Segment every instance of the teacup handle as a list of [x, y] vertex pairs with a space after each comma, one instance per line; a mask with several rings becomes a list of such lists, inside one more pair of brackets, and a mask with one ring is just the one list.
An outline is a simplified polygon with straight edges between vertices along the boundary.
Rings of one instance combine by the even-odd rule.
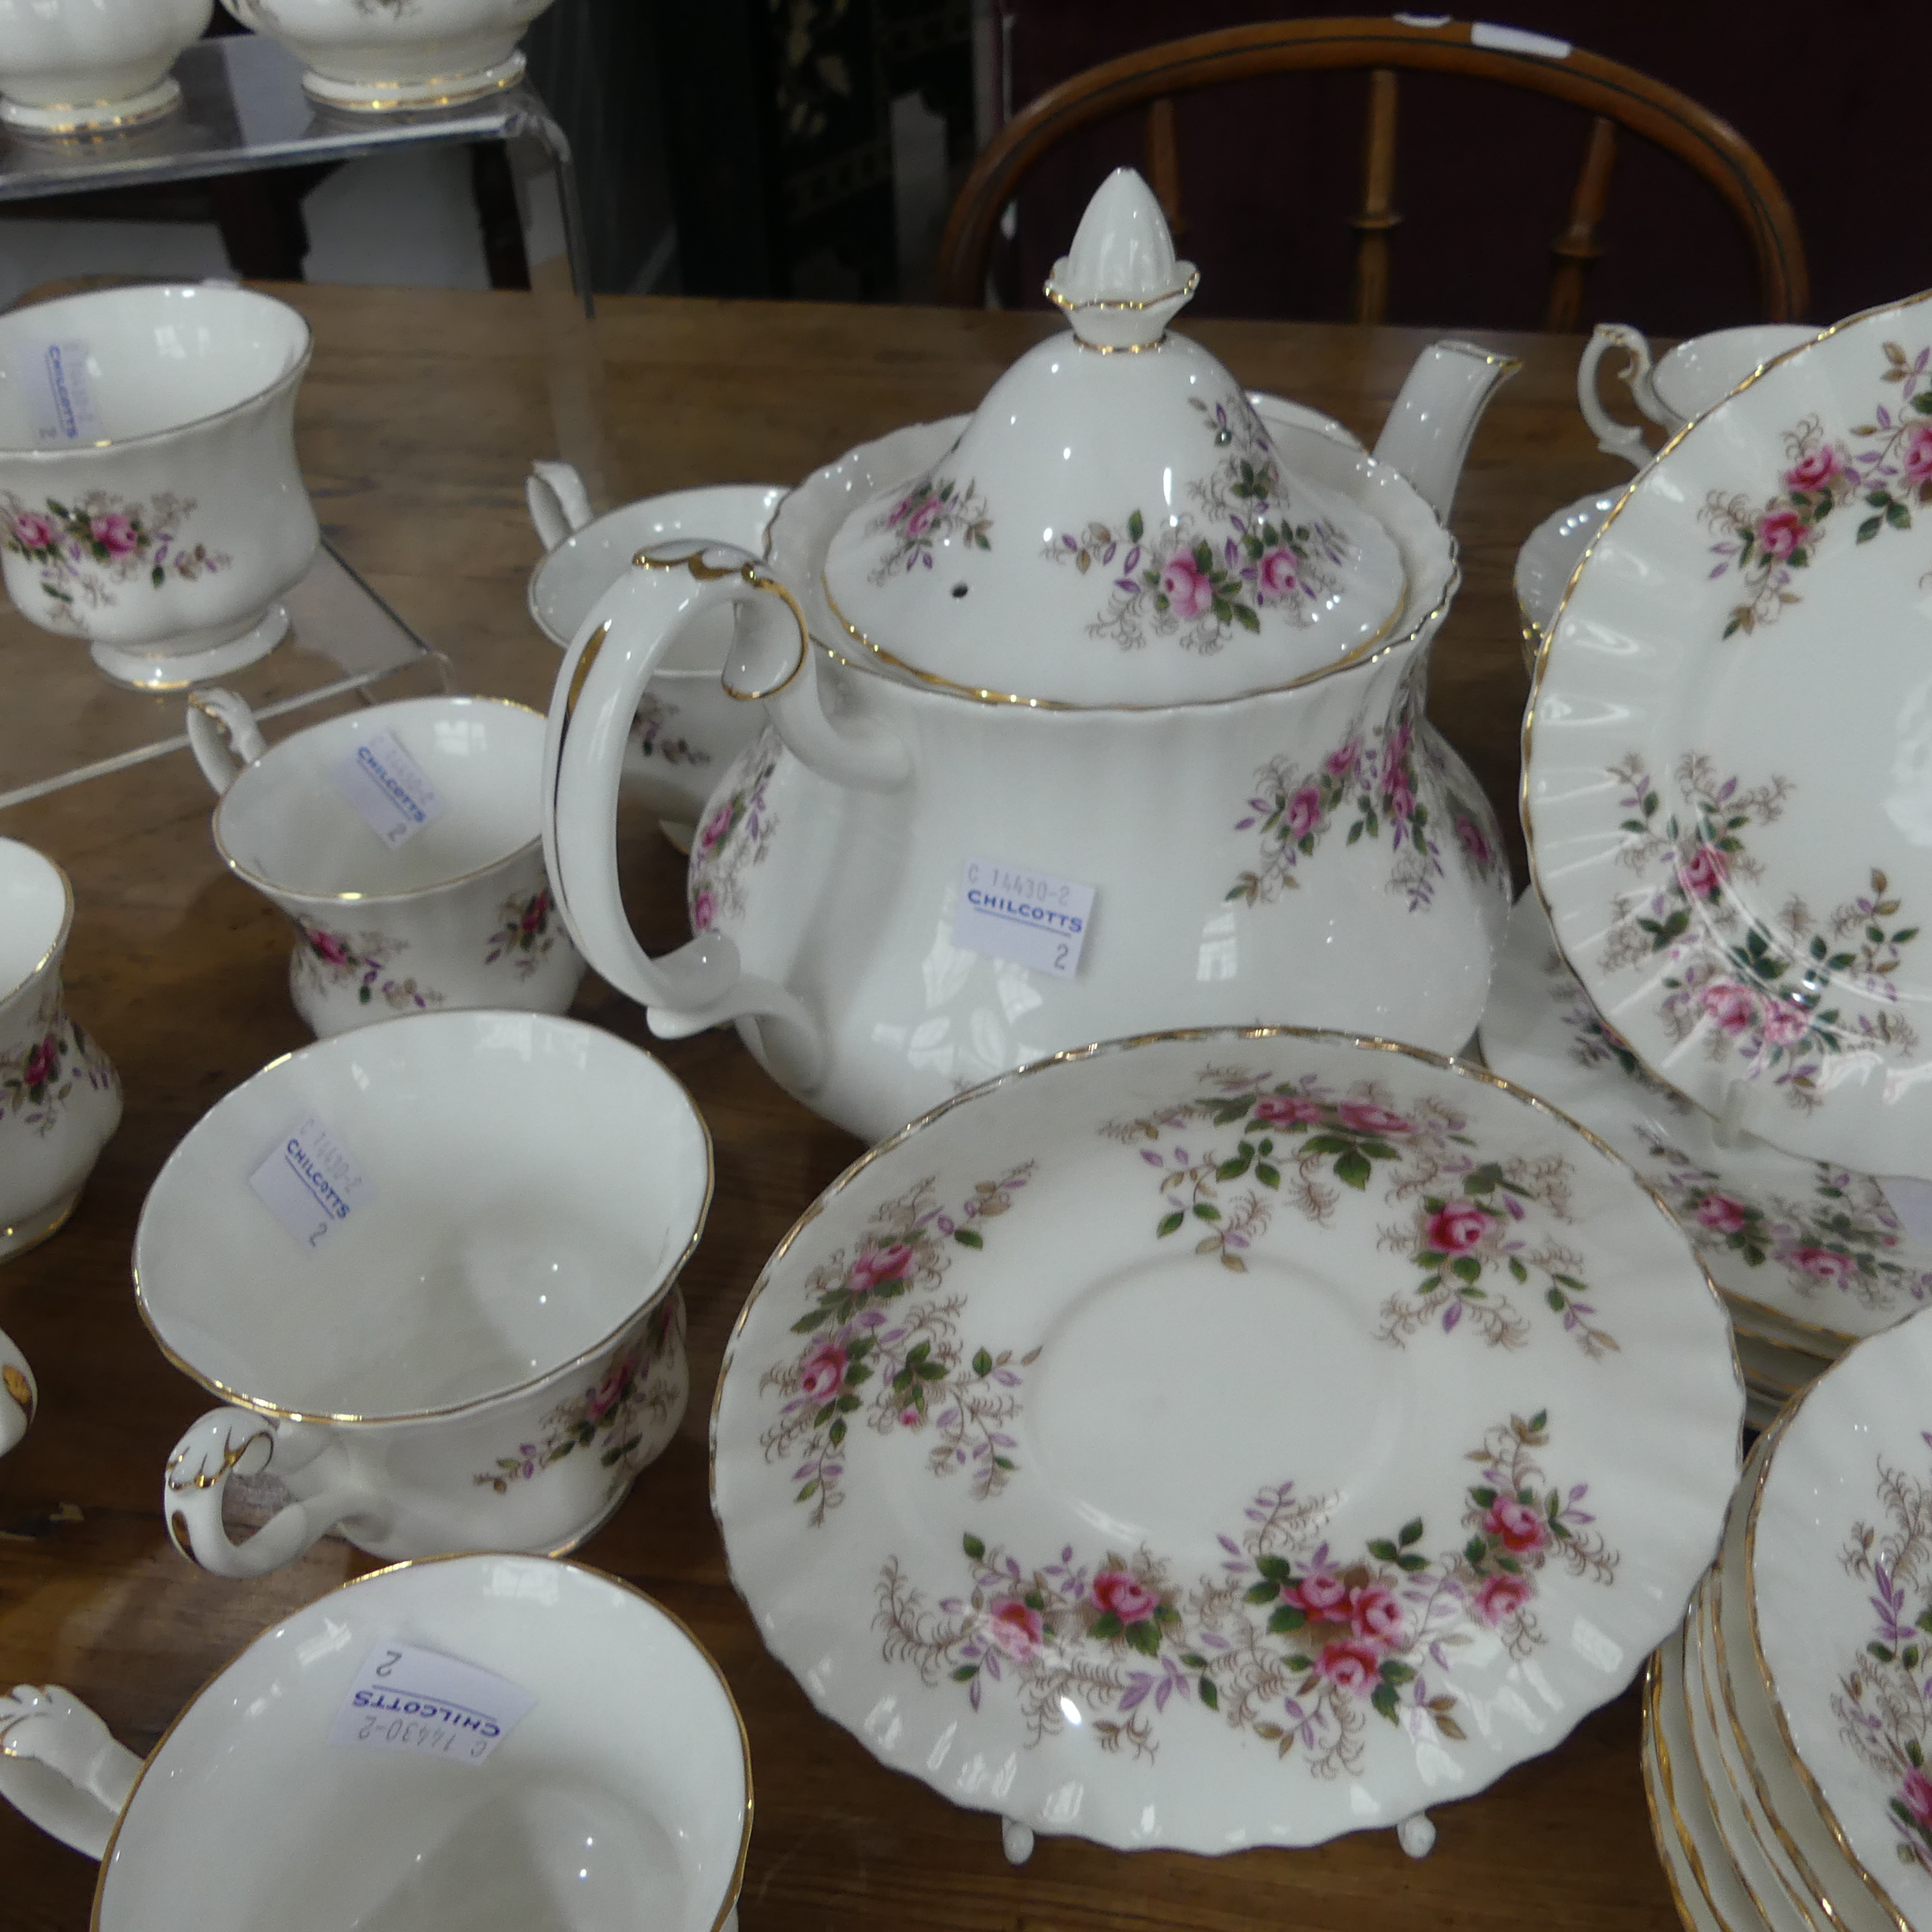
[[1652, 360], [1647, 341], [1638, 330], [1620, 324], [1601, 323], [1597, 325], [1579, 361], [1576, 383], [1578, 406], [1602, 452], [1623, 459], [1640, 470], [1649, 462], [1652, 454], [1640, 426], [1619, 424], [1604, 410], [1597, 391], [1597, 373], [1601, 359], [1613, 348], [1624, 350], [1627, 359], [1623, 375], [1641, 410], [1653, 421], [1659, 420], [1649, 393]]
[[9, 1451], [22, 1439], [32, 1420], [37, 1404], [37, 1387], [27, 1360], [3, 1331], [0, 1331], [0, 1455]]
[[[169, 1458], [164, 1476], [163, 1510], [170, 1537], [182, 1553], [209, 1573], [234, 1579], [260, 1577], [297, 1558], [346, 1516], [380, 1517], [380, 1500], [349, 1472], [346, 1453], [327, 1428], [312, 1424], [281, 1421], [249, 1411], [227, 1406], [209, 1412], [189, 1428]], [[230, 1475], [258, 1476], [272, 1466], [294, 1498], [241, 1545], [230, 1541], [223, 1520], [223, 1500]]]
[[21, 1685], [0, 1698], [0, 1796], [37, 1826], [90, 1858], [100, 1860], [143, 1765], [143, 1759], [114, 1741], [97, 1714], [59, 1687]]
[[218, 796], [225, 792], [248, 763], [263, 755], [268, 747], [250, 707], [241, 696], [223, 688], [211, 687], [193, 692], [188, 701], [185, 722], [189, 745], [204, 777]]
[[593, 521], [593, 511], [583, 481], [574, 466], [561, 461], [535, 460], [526, 483], [526, 503], [530, 518], [547, 553]]

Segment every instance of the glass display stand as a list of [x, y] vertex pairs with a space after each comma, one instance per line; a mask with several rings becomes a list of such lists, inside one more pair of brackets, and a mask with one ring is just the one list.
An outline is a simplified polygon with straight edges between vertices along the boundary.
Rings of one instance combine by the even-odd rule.
[[[183, 51], [173, 70], [184, 95], [178, 111], [137, 128], [89, 137], [36, 137], [0, 131], [0, 214], [8, 203], [70, 193], [188, 180], [297, 164], [343, 162], [416, 145], [502, 142], [510, 163], [549, 393], [557, 455], [576, 466], [597, 507], [607, 504], [601, 369], [578, 196], [567, 139], [527, 81], [478, 99], [430, 111], [353, 114], [323, 107], [302, 92], [300, 62], [275, 41], [250, 34], [197, 41]], [[180, 696], [147, 698], [107, 687], [88, 661], [84, 645], [42, 633], [0, 605], [0, 682], [14, 717], [70, 720], [73, 731], [0, 737], [0, 809], [182, 747]], [[346, 697], [369, 700], [448, 687], [447, 666], [326, 545], [307, 577], [287, 597], [294, 635], [260, 663], [224, 680], [266, 717]]]

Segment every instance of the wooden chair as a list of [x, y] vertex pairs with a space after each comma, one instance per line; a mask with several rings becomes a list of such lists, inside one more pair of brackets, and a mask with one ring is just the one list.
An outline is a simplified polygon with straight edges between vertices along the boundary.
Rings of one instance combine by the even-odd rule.
[[1586, 276], [1602, 249], [1596, 234], [1607, 203], [1619, 128], [1653, 142], [1690, 166], [1716, 189], [1745, 232], [1754, 260], [1762, 319], [1779, 322], [1802, 317], [1810, 298], [1804, 253], [1795, 217], [1782, 189], [1759, 155], [1732, 127], [1687, 96], [1627, 66], [1537, 36], [1456, 21], [1432, 27], [1383, 17], [1306, 18], [1231, 28], [1166, 42], [1089, 68], [1040, 95], [1005, 125], [980, 155], [956, 199], [942, 240], [937, 279], [941, 301], [975, 307], [983, 301], [989, 257], [1000, 219], [1032, 169], [1062, 138], [1135, 107], [1145, 107], [1145, 171], [1178, 234], [1184, 227], [1173, 102], [1176, 95], [1265, 75], [1361, 69], [1370, 75], [1352, 307], [1355, 320], [1374, 324], [1387, 318], [1391, 233], [1402, 219], [1393, 208], [1399, 70], [1443, 73], [1503, 83], [1556, 98], [1592, 115], [1566, 226], [1556, 240], [1544, 326], [1560, 331], [1580, 326]]

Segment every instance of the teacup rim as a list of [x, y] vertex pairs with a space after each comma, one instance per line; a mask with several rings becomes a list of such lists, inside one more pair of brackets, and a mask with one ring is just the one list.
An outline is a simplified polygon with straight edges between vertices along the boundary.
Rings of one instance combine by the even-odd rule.
[[251, 869], [233, 853], [222, 835], [222, 815], [244, 777], [288, 746], [348, 718], [365, 717], [376, 713], [414, 706], [488, 704], [524, 713], [545, 724], [545, 714], [519, 700], [478, 693], [444, 692], [388, 701], [313, 723], [269, 746], [242, 767], [230, 787], [215, 799], [211, 816], [211, 834], [219, 856], [234, 877], [272, 897], [298, 900], [316, 904], [346, 905], [394, 904], [421, 899], [472, 882], [522, 859], [542, 845], [541, 818], [537, 830], [522, 843], [466, 871], [408, 889], [384, 892], [322, 892], [279, 881]]
[[76, 909], [76, 899], [71, 880], [64, 867], [39, 848], [26, 841], [0, 833], [0, 844], [14, 845], [51, 869], [59, 882], [63, 896], [62, 914], [51, 942], [35, 963], [12, 985], [0, 988], [0, 1008], [3, 1008], [38, 979], [61, 955], [70, 935]]
[[137, 294], [241, 297], [285, 311], [299, 328], [299, 353], [293, 364], [271, 381], [219, 410], [133, 436], [98, 438], [58, 448], [0, 447], [0, 459], [58, 464], [112, 451], [140, 450], [190, 432], [216, 424], [256, 406], [290, 383], [299, 383], [313, 358], [315, 336], [308, 320], [293, 305], [255, 290], [223, 283], [168, 281], [125, 284], [119, 287], [81, 291], [9, 313], [11, 316], [32, 315], [97, 301], [100, 298]]
[[[166, 1360], [204, 1391], [234, 1406], [281, 1421], [339, 1428], [413, 1426], [471, 1415], [532, 1392], [560, 1376], [583, 1367], [615, 1346], [627, 1328], [651, 1314], [674, 1291], [702, 1238], [716, 1192], [716, 1153], [710, 1125], [685, 1083], [657, 1056], [602, 1028], [566, 1016], [506, 1009], [456, 1008], [397, 1015], [316, 1040], [278, 1056], [219, 1097], [197, 1121], [168, 1155], [147, 1192], [137, 1223], [130, 1264], [137, 1310], [151, 1338]], [[162, 1335], [150, 1306], [141, 1273], [143, 1235], [153, 1196], [184, 1148], [215, 1112], [290, 1061], [307, 1056], [349, 1050], [383, 1029], [404, 1025], [473, 1024], [487, 1016], [583, 1032], [638, 1055], [668, 1079], [697, 1129], [704, 1159], [704, 1183], [683, 1246], [664, 1267], [657, 1286], [597, 1340], [519, 1382], [432, 1408], [371, 1415], [288, 1407], [230, 1386], [189, 1361]]]
[[661, 1601], [627, 1578], [575, 1558], [506, 1550], [470, 1550], [400, 1559], [340, 1582], [320, 1597], [287, 1612], [260, 1627], [199, 1683], [169, 1721], [142, 1762], [117, 1814], [102, 1854], [88, 1921], [89, 1932], [99, 1932], [104, 1894], [118, 1837], [143, 1784], [176, 1731], [219, 1680], [268, 1636], [346, 1590], [402, 1572], [447, 1563], [515, 1560], [561, 1565], [634, 1596], [664, 1617], [687, 1642], [716, 1679], [737, 1729], [744, 1790], [737, 1855], [710, 1932], [722, 1932], [742, 1890], [754, 1821], [754, 1791], [752, 1758], [743, 1715], [722, 1667], [687, 1622]]

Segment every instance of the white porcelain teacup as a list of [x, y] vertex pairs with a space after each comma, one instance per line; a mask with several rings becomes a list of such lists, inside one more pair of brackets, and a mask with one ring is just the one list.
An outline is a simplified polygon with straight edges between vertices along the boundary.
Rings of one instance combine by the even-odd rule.
[[61, 969], [74, 909], [71, 887], [62, 869], [29, 845], [0, 837], [0, 1262], [24, 1252], [57, 1231], [71, 1213], [101, 1149], [118, 1125], [122, 1106], [118, 1080], [105, 1054], [66, 1013]]
[[554, 905], [541, 852], [538, 792], [545, 724], [541, 715], [507, 700], [451, 696], [406, 700], [354, 710], [267, 747], [245, 703], [230, 691], [213, 689], [194, 694], [187, 713], [189, 738], [204, 773], [221, 796], [212, 821], [216, 848], [236, 877], [265, 894], [292, 919], [300, 935], [290, 959], [290, 995], [301, 1016], [320, 1037], [402, 1013], [449, 1007], [501, 1007], [561, 1013], [573, 999], [585, 968]]
[[295, 456], [292, 416], [312, 343], [307, 323], [288, 305], [240, 287], [172, 285], [102, 289], [0, 315], [0, 570], [15, 607], [44, 630], [88, 639], [95, 663], [115, 681], [145, 690], [174, 690], [254, 661], [274, 647], [289, 627], [282, 597], [310, 567], [320, 536]]
[[0, 124], [40, 134], [96, 133], [148, 121], [179, 105], [182, 91], [168, 71], [181, 51], [203, 33], [212, 11], [213, 0], [0, 0]]
[[517, 44], [528, 25], [552, 0], [223, 0], [227, 10], [245, 25], [281, 42], [305, 62], [302, 84], [311, 97], [335, 108], [365, 111], [433, 108], [470, 99], [516, 84], [526, 66]]
[[[525, 490], [531, 520], [548, 552], [529, 579], [528, 605], [533, 620], [560, 650], [567, 650], [593, 608], [646, 547], [680, 538], [721, 541], [758, 553], [785, 486], [755, 483], [699, 487], [642, 499], [593, 519], [586, 491], [571, 465], [541, 460], [534, 464]], [[622, 774], [626, 792], [658, 818], [673, 844], [688, 852], [697, 820], [724, 768], [766, 724], [763, 704], [732, 698], [720, 681], [734, 635], [728, 612], [703, 613], [678, 636], [653, 673], [631, 733]]]
[[[290, 1560], [333, 1526], [370, 1553], [395, 1559], [482, 1548], [559, 1552], [591, 1534], [676, 1432], [689, 1391], [678, 1275], [702, 1231], [712, 1187], [710, 1136], [682, 1086], [650, 1054], [580, 1022], [520, 1012], [417, 1015], [320, 1042], [274, 1062], [217, 1103], [169, 1158], [146, 1199], [135, 1237], [136, 1298], [151, 1331], [174, 1365], [226, 1402], [185, 1433], [167, 1463], [163, 1503], [174, 1542], [204, 1569], [227, 1576], [260, 1575]], [[231, 1544], [222, 1520], [227, 1479], [268, 1473], [291, 1497], [246, 1543]]]
[[4, 1331], [0, 1331], [0, 1455], [4, 1455], [19, 1443], [32, 1421], [38, 1403], [37, 1386], [25, 1357]]
[[1598, 365], [1612, 349], [1623, 350], [1627, 361], [1623, 375], [1640, 410], [1672, 435], [1731, 392], [1763, 364], [1814, 338], [1818, 331], [1807, 324], [1757, 324], [1721, 330], [1681, 342], [1653, 364], [1648, 342], [1640, 331], [1624, 324], [1597, 324], [1579, 364], [1576, 388], [1580, 409], [1604, 453], [1621, 457], [1642, 469], [1653, 456], [1640, 425], [1619, 424], [1604, 410], [1597, 390]]
[[397, 1566], [346, 1583], [260, 1634], [193, 1698], [145, 1762], [115, 1742], [97, 1715], [59, 1687], [21, 1685], [0, 1699], [0, 1795], [42, 1828], [102, 1863], [91, 1923], [97, 1932], [611, 1932], [648, 1924], [656, 1932], [727, 1932], [742, 1878], [751, 1825], [751, 1773], [743, 1725], [722, 1673], [682, 1623], [631, 1586], [572, 1563], [486, 1554]]

